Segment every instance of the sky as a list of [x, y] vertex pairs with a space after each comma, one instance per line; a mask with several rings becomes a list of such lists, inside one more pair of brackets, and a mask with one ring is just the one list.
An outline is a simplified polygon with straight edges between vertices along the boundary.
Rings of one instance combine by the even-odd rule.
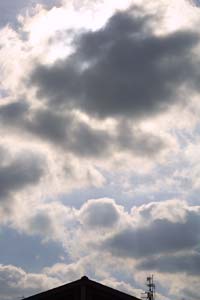
[[200, 120], [199, 86], [200, 78], [200, 3], [196, 0], [117, 0], [1, 0], [0, 7], [0, 226], [0, 300], [18, 300], [80, 278], [85, 275], [94, 280], [139, 297], [144, 290], [147, 275], [154, 275], [158, 300], [199, 300], [200, 250]]

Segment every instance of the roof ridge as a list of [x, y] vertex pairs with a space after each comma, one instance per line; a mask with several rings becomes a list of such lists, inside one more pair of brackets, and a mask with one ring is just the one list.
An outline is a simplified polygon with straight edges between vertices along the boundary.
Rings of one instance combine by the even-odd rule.
[[65, 284], [37, 294], [31, 296], [24, 299], [24, 300], [45, 299], [45, 296], [56, 295], [60, 292], [61, 293], [65, 291], [72, 289], [70, 288], [75, 288], [79, 286], [83, 286], [85, 285], [92, 288], [96, 288], [100, 290], [104, 293], [108, 292], [108, 294], [115, 294], [117, 299], [121, 299], [119, 298], [125, 299], [140, 300], [140, 299], [136, 297], [116, 289], [112, 287], [108, 286], [96, 281], [90, 279], [86, 276], [84, 275], [79, 279]]

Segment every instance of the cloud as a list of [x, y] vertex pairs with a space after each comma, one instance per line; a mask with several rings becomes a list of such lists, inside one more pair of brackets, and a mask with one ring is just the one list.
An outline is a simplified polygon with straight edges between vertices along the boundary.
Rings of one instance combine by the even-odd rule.
[[44, 204], [36, 202], [31, 205], [31, 211], [27, 205], [24, 209], [25, 211], [21, 214], [19, 213], [18, 217], [15, 217], [10, 226], [16, 230], [17, 230], [31, 236], [38, 236], [44, 241], [56, 241], [62, 245], [69, 239], [73, 228], [75, 231], [77, 221], [75, 217], [75, 214], [73, 209], [58, 202], [55, 201], [51, 203], [44, 203]]
[[131, 210], [132, 215], [134, 219], [139, 224], [145, 224], [147, 225], [152, 224], [152, 221], [157, 220], [165, 220], [171, 223], [182, 223], [186, 222], [187, 217], [190, 212], [190, 208], [187, 203], [186, 201], [177, 199], [169, 199], [171, 200], [155, 202], [150, 202], [149, 204], [145, 204], [138, 207], [133, 207]]
[[44, 174], [45, 166], [45, 160], [40, 156], [36, 154], [31, 152], [27, 152], [23, 151], [22, 153], [19, 153], [14, 157], [7, 155], [7, 159], [2, 162], [0, 166], [0, 204], [4, 203], [4, 201], [9, 200], [8, 197], [13, 193], [23, 189], [31, 185], [38, 183]]
[[35, 0], [15, 0], [15, 2], [8, 0], [7, 1], [3, 0], [2, 2], [1, 0], [0, 6], [1, 16], [0, 27], [6, 26], [7, 24], [17, 27], [17, 16], [21, 13], [29, 9], [35, 5], [39, 3], [49, 7], [56, 6], [61, 1], [57, 0], [43, 0], [39, 1]]
[[17, 125], [19, 125], [22, 119], [23, 117], [24, 119], [25, 114], [27, 114], [29, 108], [27, 103], [24, 101], [20, 101], [16, 102], [8, 103], [4, 105], [1, 105], [0, 108], [0, 120], [1, 118], [2, 125], [6, 123], [6, 126], [10, 126], [14, 127]]
[[[155, 254], [162, 253], [167, 253], [175, 251], [180, 251], [184, 249], [189, 249], [193, 247], [197, 244], [199, 236], [194, 233], [189, 235], [190, 232], [195, 230], [196, 224], [190, 228], [188, 225], [180, 224], [175, 224], [165, 221], [156, 221], [150, 228], [146, 229], [141, 229], [135, 230], [130, 228], [122, 231], [118, 233], [106, 241], [103, 245], [103, 247], [115, 255], [126, 257], [143, 257]], [[182, 233], [183, 233], [184, 231], [184, 237]]]
[[[15, 249], [19, 255], [9, 261], [14, 249], [8, 253], [4, 250], [0, 272], [2, 283], [2, 299], [8, 298], [12, 299], [22, 291], [23, 285], [27, 296], [55, 285], [76, 279], [85, 273], [97, 280], [130, 292], [135, 288], [141, 287], [151, 269], [158, 275], [158, 286], [165, 295], [165, 277], [173, 278], [177, 286], [171, 293], [172, 281], [167, 284], [167, 294], [182, 295], [186, 281], [179, 283], [182, 273], [191, 279], [198, 278], [199, 254], [199, 200], [195, 189], [196, 208], [185, 201], [179, 200], [161, 201], [175, 196], [179, 199], [188, 196], [190, 192], [198, 183], [199, 174], [197, 148], [188, 149], [188, 145], [199, 138], [194, 129], [198, 121], [199, 102], [193, 96], [199, 92], [198, 48], [199, 39], [193, 15], [198, 12], [184, 1], [172, 1], [169, 6], [166, 0], [149, 2], [139, 1], [141, 8], [134, 6], [128, 10], [115, 10], [121, 6], [126, 6], [128, 1], [96, 1], [68, 1], [59, 8], [49, 9], [40, 5], [19, 18], [19, 27], [9, 26], [1, 29], [2, 94], [0, 109], [0, 141], [4, 146], [0, 151], [0, 211], [1, 221], [9, 219], [3, 225], [9, 226], [16, 238], [10, 238], [9, 246], [19, 242]], [[37, 264], [38, 274], [32, 274], [13, 266], [7, 266], [8, 261], [35, 272]], [[17, 1], [9, 10], [11, 19], [12, 9], [20, 12], [24, 2]], [[196, 298], [191, 289], [184, 292], [190, 298]], [[34, 265], [34, 251], [42, 253]], [[2, 231], [8, 242], [4, 226]], [[44, 1], [51, 6], [54, 1]], [[41, 262], [47, 248], [45, 259]], [[197, 286], [190, 280], [191, 286]], [[27, 255], [20, 255], [27, 251]], [[112, 199], [115, 194], [116, 201]]]
[[109, 152], [109, 142], [114, 143], [114, 137], [104, 130], [96, 129], [91, 128], [87, 123], [80, 121], [72, 115], [53, 112], [49, 109], [40, 109], [34, 110], [29, 107], [26, 102], [20, 101], [7, 104], [0, 107], [0, 121], [2, 122], [2, 126], [5, 126], [15, 132], [22, 132], [23, 134], [34, 135], [35, 137], [52, 144], [69, 151], [75, 155], [85, 157], [91, 156], [100, 157]]
[[106, 279], [101, 283], [107, 285], [113, 288], [129, 294], [129, 295], [133, 295], [137, 297], [141, 297], [140, 296], [143, 291], [144, 290], [140, 289], [132, 288], [134, 287], [130, 285], [132, 284], [127, 284], [126, 282], [122, 281], [118, 281], [114, 278], [108, 278], [110, 279]]
[[153, 270], [164, 273], [185, 273], [189, 275], [198, 276], [199, 276], [200, 272], [200, 253], [198, 252], [190, 252], [185, 254], [177, 255], [170, 255], [172, 256], [167, 255], [153, 258], [146, 260], [143, 261], [137, 265], [137, 268], [141, 270]]
[[[185, 265], [183, 264], [183, 270], [192, 261], [198, 261], [198, 255], [190, 255], [197, 252], [199, 241], [199, 236], [200, 220], [199, 215], [200, 211], [199, 206], [195, 207], [188, 205], [182, 201], [175, 200], [171, 200], [159, 203], [153, 203], [135, 208], [129, 213], [125, 211], [123, 207], [119, 205], [112, 199], [106, 198], [100, 199], [92, 199], [83, 204], [81, 208], [74, 210], [72, 214], [67, 207], [63, 207], [64, 214], [56, 214], [55, 219], [53, 214], [49, 214], [47, 206], [44, 206], [43, 212], [50, 217], [51, 224], [56, 224], [56, 235], [60, 241], [63, 241], [67, 251], [69, 251], [72, 258], [83, 257], [92, 251], [93, 254], [98, 253], [99, 249], [104, 256], [110, 255], [114, 259], [125, 259], [125, 261], [134, 260], [140, 262], [135, 266], [140, 270], [149, 270], [151, 266], [156, 269], [157, 267], [156, 263], [160, 261], [160, 270], [163, 270], [165, 261], [169, 261], [169, 265], [166, 269], [166, 273], [172, 266], [176, 267], [173, 261], [177, 258], [177, 269], [180, 262], [185, 259]], [[30, 225], [32, 221], [38, 219], [33, 216], [27, 219]], [[60, 238], [59, 232], [65, 233]], [[53, 233], [48, 236], [53, 239]], [[29, 231], [34, 230], [31, 225]], [[148, 265], [148, 261], [153, 262]], [[38, 228], [38, 234], [41, 229]], [[77, 248], [77, 240], [79, 246]], [[35, 215], [40, 216], [40, 213]], [[52, 225], [47, 227], [52, 228]], [[173, 214], [170, 212], [174, 210]], [[62, 207], [58, 210], [61, 211]]]
[[21, 132], [27, 134], [33, 134], [34, 136], [51, 143], [62, 148], [68, 149], [68, 150], [76, 155], [86, 156], [101, 156], [105, 154], [109, 147], [109, 141], [113, 138], [103, 130], [92, 129], [88, 124], [80, 121], [72, 115], [53, 112], [49, 109], [36, 109], [38, 110], [31, 109], [25, 101], [19, 101], [17, 102], [10, 103], [0, 106], [0, 121], [2, 122], [2, 126], [10, 127], [12, 131]]
[[[97, 170], [97, 165], [106, 166], [116, 159], [127, 160], [128, 161], [140, 158], [150, 162], [156, 162], [164, 157], [174, 146], [170, 139], [167, 139], [158, 132], [149, 132], [141, 129], [137, 123], [115, 120], [115, 125], [108, 128], [104, 122], [99, 122], [94, 118], [91, 120], [80, 117], [80, 112], [62, 109], [57, 106], [52, 108], [51, 105], [44, 105], [43, 101], [40, 106], [41, 98], [35, 99], [32, 94], [30, 87], [24, 86], [22, 88], [16, 87], [13, 83], [13, 97], [23, 93], [23, 99], [15, 97], [16, 102], [2, 104], [0, 108], [0, 113], [1, 131], [8, 136], [17, 138], [22, 135], [25, 142], [44, 146], [53, 151], [61, 151], [66, 156], [71, 155], [77, 160], [77, 164], [81, 165], [84, 159], [92, 168]], [[149, 29], [151, 21], [149, 16], [141, 16], [136, 19], [127, 13], [119, 13], [112, 17], [105, 27], [99, 30], [92, 32], [89, 31], [79, 35], [78, 33], [73, 45], [76, 49], [74, 54], [66, 60], [66, 64], [70, 60], [72, 69], [76, 68], [75, 57], [77, 57], [78, 65], [85, 65], [85, 60], [89, 59], [88, 49], [90, 42], [88, 44], [87, 39], [91, 40], [92, 54], [90, 56], [93, 61], [95, 51], [100, 57], [102, 53], [92, 46], [93, 42], [93, 35], [95, 35], [94, 40], [101, 41], [100, 35], [102, 35], [102, 47], [106, 46], [109, 41], [114, 44], [120, 42], [117, 38], [117, 31], [122, 31], [127, 30], [127, 36], [131, 35], [130, 31], [134, 29], [137, 33], [142, 31], [145, 37]], [[15, 39], [15, 43], [17, 50], [11, 47], [12, 35], [8, 47], [14, 57], [23, 57], [23, 67], [19, 68], [8, 64], [11, 70], [5, 71], [5, 78], [11, 78], [11, 74], [12, 70], [20, 70], [24, 69], [23, 76], [29, 79], [28, 69], [35, 64], [34, 57], [38, 56], [40, 61], [45, 61], [44, 57], [30, 49], [28, 45], [32, 45], [31, 34], [26, 41], [22, 41], [16, 32]], [[37, 24], [37, 14], [24, 20], [24, 30], [31, 30], [32, 22]], [[14, 79], [7, 82], [10, 87], [12, 81], [21, 85], [20, 79], [22, 73], [13, 75]], [[61, 73], [56, 79], [59, 83], [66, 82]], [[50, 69], [49, 75], [59, 62], [54, 65], [44, 66], [44, 68]], [[83, 66], [83, 72], [87, 71], [94, 64], [89, 62], [88, 67]], [[54, 10], [42, 10], [42, 15], [47, 14]], [[45, 44], [41, 44], [41, 51], [46, 52]], [[61, 87], [59, 90], [64, 92], [63, 97], [66, 98], [67, 94]], [[75, 83], [75, 91], [80, 90]], [[57, 14], [61, 13], [60, 9], [56, 9]], [[61, 35], [67, 39], [67, 33]], [[72, 84], [77, 81], [72, 78]], [[66, 65], [63, 61], [59, 65]], [[73, 101], [78, 102], [73, 96]], [[45, 75], [45, 81], [49, 77]], [[39, 16], [41, 11], [37, 11]], [[79, 106], [77, 110], [82, 110]]]
[[[99, 254], [92, 254], [78, 260], [69, 264], [59, 263], [47, 268], [44, 268], [43, 272], [48, 276], [57, 278], [65, 282], [72, 281], [77, 279], [86, 274], [92, 279], [96, 280], [101, 283], [127, 293], [131, 294], [135, 296], [139, 296], [142, 290], [140, 289], [134, 288], [131, 284], [119, 279], [117, 279], [112, 275], [112, 271], [118, 278], [117, 269], [117, 261], [115, 265], [109, 266], [110, 261], [107, 261], [106, 257]], [[99, 266], [99, 260], [102, 260], [101, 268], [102, 266], [106, 269], [102, 270]], [[110, 266], [112, 269], [111, 271]]]
[[91, 229], [104, 228], [109, 228], [116, 225], [119, 221], [120, 220], [120, 216], [123, 212], [123, 211], [122, 207], [116, 205], [116, 204], [113, 199], [103, 198], [102, 199], [90, 200], [87, 201], [81, 208], [79, 212], [81, 221], [82, 223]]
[[[87, 255], [89, 256], [82, 257], [78, 259], [75, 261], [68, 263], [57, 263], [49, 267], [47, 267], [43, 269], [43, 273], [50, 277], [54, 278], [58, 278], [60, 280], [64, 282], [68, 282], [76, 280], [81, 277], [85, 274], [88, 274], [89, 277], [91, 273], [93, 274], [95, 273], [95, 269], [97, 262], [96, 256], [94, 255]], [[97, 272], [98, 274], [98, 269]]]
[[192, 5], [197, 6], [195, 7], [199, 7], [200, 5], [200, 1], [198, 0], [189, 0], [188, 2]]
[[[137, 227], [130, 223], [127, 227], [120, 230], [108, 237], [103, 241], [101, 243], [101, 248], [117, 256], [128, 258], [142, 258], [158, 254], [177, 253], [183, 251], [195, 249], [197, 247], [199, 239], [199, 234], [196, 229], [200, 227], [199, 210], [185, 208], [186, 212], [183, 218], [176, 221], [166, 219], [167, 210], [165, 214], [161, 213], [161, 215], [151, 214], [146, 211], [144, 215], [144, 218], [136, 220]], [[134, 223], [134, 213], [132, 219]], [[155, 204], [154, 210], [157, 210]], [[150, 223], [148, 219], [148, 218], [150, 218]], [[147, 220], [145, 224], [145, 219]]]
[[35, 187], [40, 188], [43, 180], [46, 176], [47, 172], [46, 171], [47, 162], [45, 158], [41, 152], [32, 150], [28, 147], [19, 147], [17, 143], [15, 145], [15, 149], [11, 148], [11, 145], [7, 141], [0, 145], [0, 220], [0, 224], [7, 224], [13, 221], [14, 218], [18, 218], [24, 211], [24, 205], [29, 206], [34, 197], [37, 197], [40, 192], [36, 191]]
[[14, 3], [11, 1], [1, 1], [0, 5], [1, 15], [1, 21], [0, 23], [1, 27], [6, 25], [9, 23], [14, 23], [16, 26], [17, 21], [16, 18], [16, 14], [18, 14], [22, 9], [26, 7], [27, 1], [25, 0], [18, 0]]
[[37, 87], [37, 98], [57, 109], [78, 109], [92, 116], [102, 118], [128, 116], [136, 119], [164, 111], [177, 102], [184, 100], [183, 93], [187, 92], [198, 91], [198, 72], [196, 65], [197, 59], [192, 51], [199, 42], [198, 34], [190, 31], [178, 31], [160, 36], [153, 33], [151, 29], [152, 19], [146, 15], [142, 16], [133, 8], [133, 12], [119, 12], [112, 16], [106, 25], [99, 30], [80, 34], [76, 39], [74, 53], [64, 60], [59, 60], [52, 65], [38, 65], [34, 68], [28, 85]]
[[[200, 219], [199, 216], [200, 211], [199, 206], [191, 206], [184, 202], [176, 200], [171, 200], [161, 203], [153, 203], [132, 209], [129, 213], [124, 211], [123, 207], [119, 205], [112, 199], [102, 198], [104, 199], [92, 199], [87, 202], [79, 209], [73, 210], [59, 203], [44, 204], [36, 207], [32, 207], [31, 211], [19, 219], [19, 223], [15, 225], [15, 229], [21, 230], [31, 235], [40, 235], [44, 241], [46, 238], [56, 240], [63, 245], [68, 253], [70, 253], [72, 260], [77, 254], [77, 259], [68, 264], [62, 263], [55, 264], [51, 267], [45, 268], [42, 273], [51, 278], [64, 282], [76, 279], [86, 272], [95, 278], [109, 282], [124, 290], [129, 290], [129, 286], [121, 281], [116, 279], [119, 274], [123, 277], [129, 271], [130, 263], [134, 271], [137, 270], [139, 276], [145, 272], [149, 272], [150, 269], [163, 274], [167, 273], [176, 274], [181, 273], [186, 273], [191, 276], [198, 276], [199, 255], [198, 251]], [[98, 269], [99, 248], [100, 249], [103, 263]], [[105, 230], [105, 234], [99, 234], [101, 229]], [[170, 215], [174, 208], [175, 210], [173, 216]], [[118, 275], [119, 269], [120, 264], [120, 272]], [[115, 277], [111, 278], [114, 273]], [[182, 286], [178, 288], [181, 290]]]
[[[43, 241], [56, 241], [63, 246], [66, 252], [74, 259], [87, 257], [92, 250], [93, 255], [98, 255], [99, 249], [104, 257], [110, 256], [111, 260], [122, 259], [127, 263], [130, 259], [136, 262], [135, 267], [138, 271], [148, 271], [152, 269], [159, 272], [164, 273], [170, 272], [175, 273], [185, 272], [194, 276], [198, 274], [199, 256], [199, 237], [200, 220], [199, 216], [200, 212], [199, 206], [190, 206], [181, 201], [175, 200], [171, 200], [159, 203], [153, 203], [135, 208], [130, 212], [125, 212], [124, 208], [116, 203], [113, 199], [105, 198], [88, 200], [80, 209], [73, 209], [58, 202], [54, 202], [49, 204], [32, 205], [31, 210], [27, 210], [26, 214], [20, 215], [15, 219], [11, 225], [14, 229], [32, 236], [40, 236]], [[75, 274], [79, 274], [83, 267], [78, 271], [72, 264]], [[68, 273], [68, 265], [64, 270]], [[173, 216], [170, 212], [175, 210]]]
[[0, 265], [0, 280], [1, 298], [2, 300], [13, 299], [17, 299], [24, 296], [29, 296], [41, 292], [59, 285], [59, 281], [54, 278], [50, 278], [45, 275], [41, 274], [27, 273], [22, 269], [16, 267], [12, 265]]
[[173, 143], [169, 138], [165, 138], [151, 132], [146, 132], [138, 127], [133, 127], [131, 123], [123, 120], [117, 124], [116, 129], [116, 142], [117, 148], [123, 151], [126, 151], [135, 155], [136, 156], [154, 158], [167, 150], [168, 146], [170, 148]]
[[80, 121], [72, 115], [68, 114], [55, 113], [50, 110], [40, 110], [33, 113], [33, 117], [32, 121], [27, 124], [27, 129], [31, 132], [40, 137], [58, 146], [59, 145], [65, 150], [67, 150], [76, 156], [87, 157], [100, 157], [105, 155], [109, 150], [109, 141], [112, 142], [112, 138], [109, 134], [102, 130], [93, 129], [86, 123]]
[[145, 132], [139, 128], [135, 127], [129, 122], [125, 120], [117, 123], [117, 124], [111, 131], [100, 127], [99, 126], [93, 127], [87, 122], [80, 119], [77, 115], [70, 113], [55, 112], [50, 109], [45, 108], [40, 108], [34, 109], [29, 106], [27, 102], [20, 100], [14, 102], [5, 104], [0, 107], [0, 120], [2, 128], [10, 129], [10, 133], [17, 135], [20, 133], [27, 137], [31, 135], [43, 142], [49, 143], [54, 146], [58, 147], [78, 157], [87, 158], [95, 158], [110, 157], [115, 152], [127, 152], [136, 156], [141, 156], [152, 159], [161, 154], [171, 147], [171, 143], [170, 139], [166, 140], [162, 137], [149, 132]]

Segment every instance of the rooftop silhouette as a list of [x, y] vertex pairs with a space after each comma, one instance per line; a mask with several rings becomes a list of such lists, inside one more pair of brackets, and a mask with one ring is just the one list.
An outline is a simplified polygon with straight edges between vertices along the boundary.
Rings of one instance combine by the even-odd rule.
[[72, 282], [58, 287], [26, 298], [24, 299], [31, 300], [112, 300], [141, 300], [138, 298], [130, 295], [120, 291], [104, 285], [97, 282], [89, 279], [86, 275], [77, 280]]

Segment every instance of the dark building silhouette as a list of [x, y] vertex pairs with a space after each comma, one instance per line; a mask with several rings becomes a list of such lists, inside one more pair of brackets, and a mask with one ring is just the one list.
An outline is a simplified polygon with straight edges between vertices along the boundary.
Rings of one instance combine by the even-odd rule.
[[72, 282], [56, 288], [40, 293], [24, 299], [27, 300], [140, 300], [140, 299], [122, 292], [117, 290], [101, 284], [92, 280], [88, 279], [89, 278], [85, 276], [80, 279], [76, 281]]

